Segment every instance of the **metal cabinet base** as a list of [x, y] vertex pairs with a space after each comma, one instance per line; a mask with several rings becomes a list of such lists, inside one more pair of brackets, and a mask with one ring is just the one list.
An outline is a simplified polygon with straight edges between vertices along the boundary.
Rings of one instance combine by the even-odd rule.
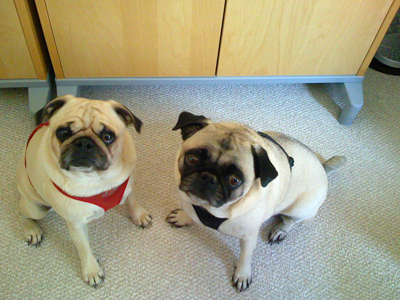
[[47, 104], [46, 103], [50, 101], [52, 96], [52, 92], [51, 75], [48, 73], [47, 80], [31, 79], [20, 79], [0, 80], [0, 88], [28, 88], [29, 102], [29, 106], [30, 112], [34, 114]]
[[288, 76], [242, 77], [234, 76], [230, 77], [214, 76], [212, 77], [163, 77], [157, 78], [153, 77], [149, 78], [73, 78], [56, 80], [57, 92], [58, 96], [68, 94], [79, 95], [79, 86], [108, 85], [167, 85], [190, 84], [261, 84], [294, 83], [335, 83], [340, 84], [340, 89], [345, 106], [342, 111], [339, 117], [339, 123], [343, 125], [351, 125], [364, 104], [363, 97], [362, 83], [365, 77], [361, 76]]

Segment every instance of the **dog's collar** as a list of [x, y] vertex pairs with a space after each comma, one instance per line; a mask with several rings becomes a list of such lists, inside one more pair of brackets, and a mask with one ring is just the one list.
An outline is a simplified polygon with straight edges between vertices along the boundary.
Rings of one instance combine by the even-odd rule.
[[272, 138], [272, 137], [265, 133], [261, 132], [257, 132], [260, 136], [269, 140], [279, 147], [285, 154], [287, 156], [289, 165], [291, 169], [294, 165], [294, 159], [287, 154], [287, 153], [281, 145]]
[[226, 218], [219, 218], [214, 216], [207, 211], [207, 210], [200, 206], [194, 205], [192, 205], [199, 219], [204, 225], [213, 229], [218, 230], [219, 226], [225, 221], [228, 219]]
[[117, 187], [99, 194], [87, 197], [82, 197], [74, 196], [70, 195], [64, 191], [52, 181], [53, 184], [57, 189], [61, 193], [69, 198], [80, 201], [93, 204], [102, 208], [106, 211], [120, 204], [130, 177], [128, 177], [127, 180]]
[[[112, 189], [93, 196], [87, 197], [81, 197], [73, 196], [68, 194], [64, 191], [52, 181], [53, 184], [57, 189], [61, 193], [69, 198], [80, 201], [93, 204], [102, 208], [106, 211], [116, 206], [121, 202], [127, 185], [130, 177], [128, 177], [125, 182], [124, 182], [119, 186]], [[48, 121], [47, 123], [43, 123], [36, 127], [29, 137], [27, 143], [26, 150], [29, 144], [29, 143], [37, 131], [44, 127], [49, 125]], [[27, 149], [25, 152], [25, 169], [27, 165], [26, 154]], [[28, 174], [27, 174], [29, 182], [36, 191], [30, 179]]]

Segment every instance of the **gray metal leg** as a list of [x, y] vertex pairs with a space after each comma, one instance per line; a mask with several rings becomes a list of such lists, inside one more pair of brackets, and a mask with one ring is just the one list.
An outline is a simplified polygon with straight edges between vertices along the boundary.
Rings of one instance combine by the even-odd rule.
[[340, 91], [342, 98], [345, 103], [345, 105], [339, 117], [339, 123], [343, 125], [351, 125], [364, 104], [363, 95], [363, 89], [362, 82], [356, 82], [354, 83], [344, 83], [340, 84]]
[[339, 117], [339, 123], [345, 125], [350, 125], [352, 124], [363, 105], [363, 93], [362, 86], [363, 76], [350, 75], [336, 76], [325, 76], [320, 75], [316, 76], [224, 76], [187, 77], [140, 77], [108, 78], [69, 78], [56, 80], [57, 88], [57, 96], [68, 94], [78, 96], [79, 92], [79, 86], [108, 85], [164, 85], [187, 84], [261, 84], [286, 83], [335, 83], [340, 85], [340, 88], [345, 105]]
[[57, 85], [57, 96], [60, 96], [69, 94], [75, 96], [79, 96], [79, 86], [73, 86], [75, 85], [67, 86], [63, 86]]
[[46, 86], [44, 87], [28, 87], [29, 102], [29, 106], [30, 112], [34, 114], [35, 113], [45, 106], [51, 99], [51, 88], [50, 86]]

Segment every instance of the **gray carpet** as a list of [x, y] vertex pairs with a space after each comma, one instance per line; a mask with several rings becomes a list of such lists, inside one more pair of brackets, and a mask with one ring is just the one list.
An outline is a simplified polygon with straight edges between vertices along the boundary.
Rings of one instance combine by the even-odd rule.
[[[63, 220], [53, 212], [40, 222], [45, 234], [45, 240], [40, 248], [29, 247], [23, 240], [23, 233], [15, 213], [19, 197], [15, 183], [15, 167], [28, 136], [33, 128], [33, 121], [28, 111], [27, 89], [0, 89], [0, 144], [3, 149], [0, 153], [1, 174], [0, 179], [0, 226], [3, 236], [0, 247], [0, 299], [400, 299], [400, 149], [400, 77], [393, 77], [369, 70], [364, 83], [365, 105], [354, 124], [348, 128], [337, 123], [341, 104], [338, 89], [333, 85], [237, 85], [110, 87], [85, 87], [81, 96], [96, 99], [116, 99], [129, 107], [144, 123], [141, 135], [134, 134], [138, 155], [138, 201], [152, 213], [155, 222], [149, 230], [135, 227], [128, 218], [124, 207], [117, 207], [89, 225], [92, 248], [106, 274], [106, 282], [97, 290], [86, 285], [81, 278], [80, 262]], [[330, 176], [329, 196], [313, 222], [297, 225], [282, 244], [270, 246], [265, 242], [271, 222], [262, 226], [253, 262], [253, 284], [249, 290], [239, 294], [229, 284], [239, 252], [238, 240], [196, 225], [181, 229], [171, 228], [165, 221], [168, 212], [180, 205], [173, 182], [173, 161], [180, 142], [180, 133], [171, 131], [182, 109], [217, 120], [236, 120], [247, 124], [258, 130], [274, 130], [283, 132], [301, 140], [325, 158], [338, 154], [347, 156], [348, 164]]]

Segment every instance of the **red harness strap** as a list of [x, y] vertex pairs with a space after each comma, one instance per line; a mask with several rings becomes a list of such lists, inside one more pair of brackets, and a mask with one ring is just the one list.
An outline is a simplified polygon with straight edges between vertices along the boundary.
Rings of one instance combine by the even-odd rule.
[[102, 208], [106, 211], [120, 204], [129, 180], [129, 176], [128, 179], [118, 187], [112, 189], [96, 195], [88, 197], [83, 197], [73, 196], [66, 193], [58, 186], [53, 182], [53, 185], [63, 194], [73, 199], [84, 202], [93, 204], [98, 206]]
[[[119, 186], [112, 189], [93, 196], [87, 197], [82, 197], [74, 196], [70, 195], [65, 192], [58, 186], [52, 181], [53, 185], [64, 195], [72, 199], [84, 202], [93, 204], [102, 208], [106, 211], [120, 204], [122, 199], [130, 177], [128, 177], [125, 182], [124, 182]], [[31, 134], [28, 140], [26, 147], [27, 148], [30, 141], [36, 132], [43, 127], [47, 126], [50, 124], [48, 123], [43, 123], [38, 126]], [[27, 165], [26, 156], [26, 151], [25, 154], [25, 169]], [[28, 175], [28, 178], [33, 188], [33, 186]]]

